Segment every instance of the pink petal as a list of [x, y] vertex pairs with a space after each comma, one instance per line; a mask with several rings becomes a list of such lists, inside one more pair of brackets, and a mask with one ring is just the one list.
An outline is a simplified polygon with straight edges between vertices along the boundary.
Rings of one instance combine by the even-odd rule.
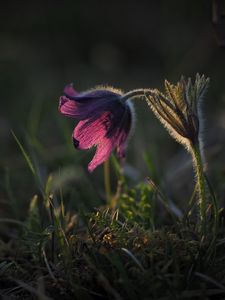
[[[125, 152], [126, 144], [130, 129], [131, 125], [131, 116], [128, 110], [124, 113], [122, 109], [119, 113], [116, 106], [113, 113], [108, 111], [94, 117], [80, 121], [74, 130], [73, 136], [74, 140], [74, 146], [79, 149], [88, 149], [95, 145], [97, 146], [96, 152], [92, 160], [88, 166], [88, 170], [91, 172], [99, 165], [107, 159], [116, 146], [118, 153], [121, 158], [125, 156]], [[119, 114], [115, 117], [115, 111]]]
[[64, 90], [64, 93], [69, 96], [72, 97], [77, 96], [79, 93], [73, 88], [73, 84], [70, 84], [66, 86]]
[[104, 138], [102, 141], [102, 143], [97, 146], [97, 149], [95, 154], [92, 160], [88, 165], [88, 170], [89, 172], [93, 172], [94, 169], [108, 159], [110, 155], [114, 149], [115, 148], [115, 144], [109, 139], [108, 138]]
[[59, 107], [60, 108], [58, 108], [61, 113], [69, 117], [74, 117], [72, 118], [80, 117], [82, 114], [82, 110], [80, 109], [80, 105], [74, 101], [69, 99], [65, 96], [61, 96], [60, 98]]
[[103, 138], [104, 138], [108, 131], [111, 125], [110, 112], [106, 112], [101, 114], [98, 118], [94, 119], [88, 119], [80, 121], [74, 130], [73, 137], [78, 143], [76, 148], [81, 149], [88, 149], [95, 145], [99, 144]]

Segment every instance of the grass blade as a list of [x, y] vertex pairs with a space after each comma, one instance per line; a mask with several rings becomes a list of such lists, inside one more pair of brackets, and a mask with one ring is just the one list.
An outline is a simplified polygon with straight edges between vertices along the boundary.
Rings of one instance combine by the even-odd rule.
[[29, 156], [25, 150], [23, 146], [13, 131], [11, 129], [11, 132], [14, 138], [22, 153], [33, 175], [36, 176], [36, 174], [35, 169], [30, 157]]

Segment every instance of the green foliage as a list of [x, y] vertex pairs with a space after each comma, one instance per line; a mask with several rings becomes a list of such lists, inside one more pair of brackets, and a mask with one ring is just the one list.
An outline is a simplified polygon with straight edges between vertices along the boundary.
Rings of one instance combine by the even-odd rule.
[[[185, 299], [192, 296], [215, 295], [224, 295], [223, 286], [220, 282], [222, 274], [222, 266], [218, 265], [220, 259], [223, 259], [223, 253], [224, 239], [218, 242], [217, 250], [221, 255], [215, 259], [212, 255], [206, 259], [209, 240], [202, 242], [197, 232], [190, 227], [179, 224], [154, 230], [144, 229], [145, 223], [139, 220], [139, 225], [132, 220], [124, 221], [125, 216], [107, 209], [85, 216], [80, 224], [88, 222], [86, 227], [75, 222], [71, 228], [71, 219], [65, 217], [63, 230], [61, 220], [61, 212], [59, 207], [53, 209], [54, 225], [48, 226], [42, 232], [39, 226], [40, 217], [36, 196], [31, 201], [26, 228], [30, 233], [25, 244], [23, 240], [17, 242], [16, 246], [23, 258], [12, 256], [11, 261], [1, 263], [0, 270], [5, 277], [0, 277], [2, 295], [7, 295], [13, 298], [15, 294], [24, 299], [35, 299], [38, 292], [37, 283], [44, 277], [42, 284], [42, 292], [46, 297], [57, 298], [59, 293], [67, 299], [78, 299], [82, 296], [86, 299], [135, 299], [139, 298], [164, 299], [174, 297], [180, 299]], [[53, 231], [55, 234], [54, 257], [51, 251], [52, 237]], [[34, 250], [39, 248], [40, 241], [42, 241], [40, 254]], [[7, 281], [10, 288], [4, 290]], [[33, 237], [39, 232], [40, 239]], [[13, 274], [14, 281], [9, 280]], [[39, 255], [39, 261], [35, 256]]]
[[[219, 300], [225, 299], [225, 261], [224, 208], [218, 214], [217, 199], [222, 207], [224, 200], [224, 96], [223, 72], [224, 52], [218, 49], [217, 40], [221, 40], [221, 32], [217, 32], [215, 40], [210, 25], [209, 1], [147, 1], [132, 3], [128, 1], [102, 1], [100, 6], [91, 1], [69, 1], [66, 6], [63, 1], [54, 3], [54, 7], [37, 1], [11, 3], [2, 5], [1, 30], [1, 89], [0, 138], [0, 298], [4, 300], [97, 299], [155, 299], [159, 300], [180, 299], [202, 299]], [[144, 102], [140, 101], [135, 135], [130, 142], [125, 172], [120, 162], [112, 158], [115, 174], [110, 172], [111, 196], [111, 210], [107, 205], [101, 166], [92, 176], [86, 173], [84, 167], [91, 156], [89, 152], [75, 152], [71, 142], [71, 136], [74, 120], [69, 121], [59, 116], [57, 111], [58, 97], [67, 82], [73, 81], [83, 89], [101, 81], [112, 82], [124, 87], [147, 84], [159, 86], [163, 75], [175, 80], [178, 73], [194, 74], [198, 67], [214, 79], [204, 111], [211, 117], [207, 126], [207, 155], [210, 165], [210, 181], [206, 178], [207, 235], [203, 239], [197, 230], [197, 212], [196, 203], [198, 192], [196, 187], [189, 207], [185, 202], [189, 197], [192, 187], [188, 173], [188, 161], [180, 160], [182, 150], [170, 141], [146, 109]], [[157, 103], [158, 112], [171, 121], [165, 111], [167, 107], [176, 130], [185, 134], [181, 115], [187, 116], [187, 105], [183, 101], [182, 84], [174, 85], [165, 81], [165, 95], [158, 94], [163, 103]], [[187, 81], [187, 93], [192, 111], [196, 110], [196, 99], [202, 100], [201, 78], [197, 77], [195, 82]], [[224, 32], [224, 21], [215, 5], [223, 1], [213, 1], [213, 23], [218, 20]], [[196, 136], [197, 122], [195, 116], [189, 114], [191, 132]], [[171, 202], [186, 212], [183, 217], [175, 215]], [[181, 175], [177, 170], [178, 164], [186, 169]], [[154, 151], [154, 159], [148, 154]]]
[[[77, 172], [71, 167], [65, 167], [58, 171], [51, 172], [45, 179], [41, 178], [29, 155], [16, 136], [14, 137], [31, 171], [40, 194], [34, 196], [30, 201], [24, 222], [19, 223], [15, 220], [1, 220], [15, 225], [17, 238], [9, 248], [3, 241], [0, 245], [0, 256], [2, 260], [0, 264], [0, 295], [21, 299], [56, 299], [60, 293], [66, 299], [146, 299], [177, 299], [200, 298], [204, 295], [210, 296], [224, 296], [224, 286], [220, 282], [224, 277], [222, 248], [224, 244], [223, 234], [218, 235], [218, 228], [208, 234], [203, 240], [187, 213], [183, 222], [179, 222], [167, 198], [160, 190], [159, 186], [160, 178], [150, 158], [145, 156], [152, 179], [148, 179], [144, 182], [131, 187], [128, 180], [116, 158], [112, 158], [113, 166], [117, 181], [117, 187], [115, 195], [110, 195], [112, 203], [98, 208], [96, 213], [75, 213], [69, 206], [66, 195], [63, 191], [71, 181], [77, 181], [84, 178], [82, 171]], [[12, 208], [17, 211], [9, 177], [9, 173], [6, 173], [5, 181]], [[212, 188], [211, 197], [216, 201]]]
[[[9, 233], [13, 224], [13, 237], [9, 237], [9, 242], [3, 240], [0, 244], [0, 295], [14, 299], [57, 299], [59, 295], [66, 299], [181, 299], [211, 297], [215, 296], [219, 299], [224, 296], [224, 240], [223, 226], [219, 222], [222, 217], [218, 215], [217, 200], [209, 180], [205, 177], [208, 188], [208, 195], [212, 201], [213, 207], [207, 203], [208, 221], [208, 234], [202, 237], [195, 223], [195, 200], [198, 189], [197, 184], [184, 218], [174, 211], [174, 202], [161, 192], [161, 179], [150, 156], [146, 154], [144, 158], [151, 178], [134, 185], [122, 167], [123, 163], [112, 156], [113, 173], [109, 167], [109, 161], [105, 166], [105, 195], [100, 189], [97, 202], [92, 202], [96, 192], [95, 179], [83, 171], [70, 151], [68, 131], [64, 123], [59, 124], [67, 143], [68, 161], [63, 161], [64, 168], [51, 168], [44, 173], [41, 159], [49, 155], [36, 136], [36, 123], [31, 129], [31, 136], [27, 138], [27, 144], [32, 146], [32, 152], [26, 150], [19, 138], [13, 133], [14, 138], [31, 173], [39, 193], [32, 197], [28, 205], [23, 222], [19, 221], [21, 217], [8, 168], [5, 174], [5, 190], [10, 202], [10, 206], [16, 219], [0, 218], [0, 222], [4, 224], [5, 231]], [[172, 125], [174, 119], [175, 129], [179, 129], [179, 133], [185, 132], [187, 123], [193, 121], [187, 106], [193, 107], [195, 99], [203, 96], [208, 81], [197, 75], [195, 83], [181, 81], [175, 86], [165, 81], [166, 95], [155, 91], [155, 110]], [[81, 181], [85, 186], [84, 192], [78, 191]], [[184, 86], [188, 98], [184, 101]], [[87, 201], [87, 210], [83, 201]], [[148, 94], [148, 101], [153, 101]]]
[[120, 198], [118, 202], [118, 206], [122, 215], [124, 215], [125, 219], [135, 223], [139, 223], [143, 224], [146, 228], [150, 228], [154, 229], [155, 225], [155, 196], [149, 184], [145, 183], [141, 183], [135, 188], [128, 190], [127, 193], [123, 193]]

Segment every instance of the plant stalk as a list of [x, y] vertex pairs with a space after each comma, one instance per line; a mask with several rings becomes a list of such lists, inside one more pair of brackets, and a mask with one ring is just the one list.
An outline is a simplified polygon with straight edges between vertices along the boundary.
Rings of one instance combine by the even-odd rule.
[[206, 195], [205, 176], [203, 167], [203, 163], [201, 153], [199, 148], [199, 144], [192, 146], [192, 150], [193, 164], [196, 177], [196, 182], [199, 198], [200, 219], [200, 228], [202, 235], [206, 235]]
[[135, 89], [137, 90], [133, 90], [126, 93], [122, 96], [121, 100], [125, 102], [126, 101], [129, 99], [137, 98], [142, 97], [144, 97], [146, 95], [146, 91], [147, 92], [151, 93], [153, 91], [150, 89]]

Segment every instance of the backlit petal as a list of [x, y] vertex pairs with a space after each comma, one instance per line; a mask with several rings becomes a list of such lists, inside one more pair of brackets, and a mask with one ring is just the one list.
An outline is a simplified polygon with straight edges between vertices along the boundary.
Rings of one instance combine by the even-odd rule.
[[98, 117], [102, 112], [112, 112], [117, 107], [122, 105], [118, 99], [115, 99], [115, 96], [104, 99], [106, 98], [97, 98], [86, 96], [87, 95], [81, 96], [80, 95], [75, 97], [61, 96], [60, 98], [59, 107], [59, 111], [63, 114], [69, 117], [76, 118], [80, 120], [90, 118], [94, 116]]
[[73, 95], [71, 93], [71, 95], [66, 93], [66, 96], [72, 100], [74, 100], [78, 102], [83, 102], [95, 100], [96, 101], [102, 102], [102, 101], [106, 102], [114, 100], [118, 101], [121, 96], [121, 92], [119, 90], [118, 93], [108, 90], [104, 90], [104, 89], [102, 90], [93, 90], [86, 92], [81, 93]]
[[101, 144], [97, 146], [97, 149], [95, 154], [91, 162], [89, 163], [88, 168], [89, 172], [91, 172], [98, 166], [108, 159], [115, 147], [115, 145], [110, 139], [104, 138]]
[[69, 97], [73, 97], [79, 95], [79, 93], [73, 88], [73, 84], [70, 84], [66, 86], [64, 90], [65, 95], [67, 95]]
[[76, 118], [82, 118], [86, 116], [86, 111], [82, 109], [79, 103], [77, 103], [73, 100], [68, 99], [66, 96], [61, 96], [60, 99], [59, 104], [59, 108], [58, 108], [61, 113], [69, 117]]
[[104, 138], [108, 131], [113, 125], [110, 119], [110, 112], [106, 112], [101, 114], [98, 118], [94, 118], [86, 119], [82, 121], [80, 121], [74, 130], [73, 137], [77, 143], [77, 148], [80, 149], [88, 149], [95, 145], [99, 144], [100, 141]]

